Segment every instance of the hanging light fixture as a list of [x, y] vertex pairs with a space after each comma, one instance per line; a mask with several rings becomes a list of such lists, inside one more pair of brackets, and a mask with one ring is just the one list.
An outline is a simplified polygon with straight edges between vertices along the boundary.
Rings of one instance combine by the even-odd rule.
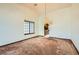
[[45, 2], [45, 24], [49, 23], [48, 17], [47, 16], [47, 6]]
[[50, 21], [47, 15], [47, 4], [45, 2], [45, 24], [52, 24], [52, 21]]
[[46, 16], [46, 2], [45, 4], [45, 18]]

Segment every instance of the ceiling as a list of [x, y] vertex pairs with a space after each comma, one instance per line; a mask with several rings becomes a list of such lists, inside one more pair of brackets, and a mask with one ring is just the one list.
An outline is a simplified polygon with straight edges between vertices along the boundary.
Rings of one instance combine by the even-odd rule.
[[[44, 14], [45, 12], [45, 3], [36, 3], [38, 4], [34, 3], [36, 4], [32, 3], [26, 3], [22, 4], [19, 4], [30, 9], [38, 13], [39, 14]], [[48, 13], [55, 10], [63, 8], [70, 7], [73, 5], [69, 3], [46, 3], [46, 13]]]

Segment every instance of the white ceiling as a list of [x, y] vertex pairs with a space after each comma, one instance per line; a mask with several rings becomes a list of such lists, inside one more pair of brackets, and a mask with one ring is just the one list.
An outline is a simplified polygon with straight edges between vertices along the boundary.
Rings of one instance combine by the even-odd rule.
[[[26, 3], [22, 4], [19, 4], [25, 7], [29, 8], [34, 11], [38, 13], [39, 14], [44, 14], [45, 12], [45, 4], [43, 3], [38, 3], [36, 7], [34, 4], [35, 3]], [[47, 13], [55, 10], [63, 8], [70, 7], [72, 6], [72, 4], [66, 3], [46, 3], [46, 11]]]

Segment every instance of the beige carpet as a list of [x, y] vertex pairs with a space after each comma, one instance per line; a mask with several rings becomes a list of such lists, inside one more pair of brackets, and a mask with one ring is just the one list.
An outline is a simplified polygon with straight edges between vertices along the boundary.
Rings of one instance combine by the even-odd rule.
[[2, 47], [0, 47], [0, 54], [3, 55], [77, 55], [78, 54], [73, 45], [73, 44], [66, 40], [53, 38], [50, 39], [49, 37], [49, 39], [44, 37], [35, 37], [37, 38], [28, 39], [30, 40], [25, 40], [21, 42], [16, 43]]

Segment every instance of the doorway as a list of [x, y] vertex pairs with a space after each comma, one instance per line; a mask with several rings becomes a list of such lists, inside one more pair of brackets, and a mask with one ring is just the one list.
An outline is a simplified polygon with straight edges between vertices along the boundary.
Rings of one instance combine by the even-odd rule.
[[49, 33], [49, 24], [47, 23], [45, 24], [44, 25], [44, 35], [48, 35]]

